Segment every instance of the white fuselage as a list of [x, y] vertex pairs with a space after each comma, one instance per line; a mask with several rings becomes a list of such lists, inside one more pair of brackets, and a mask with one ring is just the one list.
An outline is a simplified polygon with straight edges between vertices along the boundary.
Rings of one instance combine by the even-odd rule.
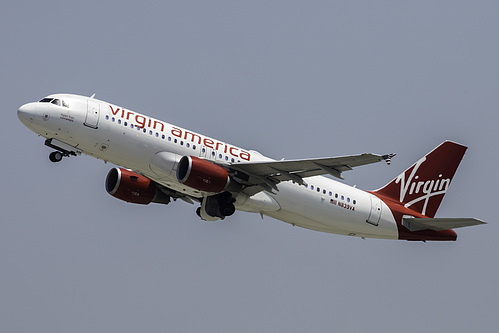
[[[200, 198], [207, 194], [179, 183], [176, 176], [176, 163], [180, 157], [187, 155], [199, 157], [221, 164], [231, 164], [273, 160], [256, 152], [231, 145], [103, 101], [83, 96], [64, 94], [50, 95], [64, 102], [59, 105], [48, 103], [30, 103], [21, 107], [18, 112], [19, 117], [26, 126], [43, 137], [63, 142], [88, 155], [135, 171], [164, 186], [189, 196]], [[291, 224], [310, 229], [331, 233], [364, 237], [398, 239], [397, 227], [392, 213], [386, 204], [375, 196], [369, 193], [322, 176], [306, 177], [306, 186], [290, 181], [283, 181], [277, 185], [279, 191], [275, 193], [260, 192], [255, 195], [256, 200], [249, 200], [242, 192], [237, 198], [235, 205], [238, 210], [261, 213]], [[264, 201], [271, 204], [258, 205]]]

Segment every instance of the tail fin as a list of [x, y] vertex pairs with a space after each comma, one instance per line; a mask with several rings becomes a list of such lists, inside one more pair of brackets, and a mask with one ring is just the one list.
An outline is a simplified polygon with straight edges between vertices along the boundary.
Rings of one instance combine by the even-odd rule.
[[429, 217], [434, 217], [456, 171], [463, 157], [467, 147], [461, 145], [450, 141], [445, 141], [414, 164], [381, 189], [372, 192], [398, 202], [403, 203], [405, 207], [418, 212]]

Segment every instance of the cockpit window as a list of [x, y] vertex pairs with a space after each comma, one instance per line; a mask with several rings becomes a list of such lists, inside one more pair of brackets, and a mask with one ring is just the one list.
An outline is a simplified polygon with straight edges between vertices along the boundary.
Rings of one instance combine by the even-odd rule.
[[58, 99], [50, 98], [44, 98], [39, 101], [41, 103], [51, 103], [60, 106], [62, 105], [64, 107], [69, 108], [69, 104], [66, 101]]

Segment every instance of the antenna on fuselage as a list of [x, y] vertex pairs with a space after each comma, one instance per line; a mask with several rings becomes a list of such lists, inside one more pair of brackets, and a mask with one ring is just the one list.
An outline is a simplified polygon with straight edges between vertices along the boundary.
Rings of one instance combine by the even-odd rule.
[[91, 95], [90, 98], [93, 99], [95, 97], [95, 93]]

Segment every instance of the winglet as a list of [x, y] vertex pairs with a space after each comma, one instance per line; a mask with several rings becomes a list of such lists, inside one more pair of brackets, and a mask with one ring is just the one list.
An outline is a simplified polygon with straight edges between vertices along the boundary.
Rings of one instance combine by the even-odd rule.
[[384, 155], [381, 157], [386, 161], [387, 165], [390, 165], [391, 163], [391, 159], [395, 156], [397, 155], [394, 153], [390, 154]]

